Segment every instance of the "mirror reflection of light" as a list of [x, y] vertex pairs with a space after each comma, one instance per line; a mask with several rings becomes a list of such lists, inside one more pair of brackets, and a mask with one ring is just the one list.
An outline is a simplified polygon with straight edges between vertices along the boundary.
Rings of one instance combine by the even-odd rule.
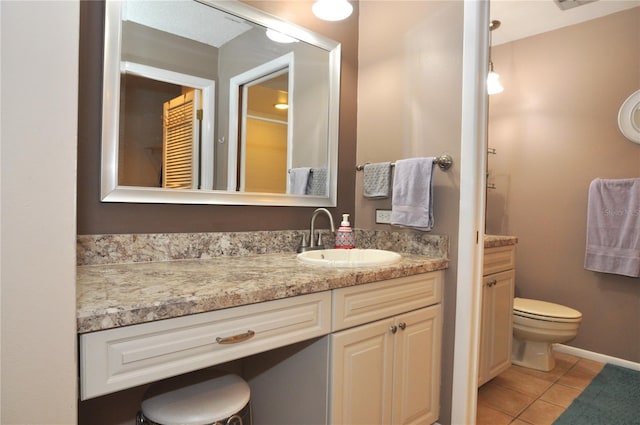
[[353, 10], [353, 6], [346, 0], [317, 0], [312, 7], [313, 14], [320, 19], [328, 21], [337, 21], [345, 19], [350, 16]]
[[288, 109], [289, 105], [285, 103], [276, 103], [278, 104], [274, 104], [275, 109], [284, 110]]
[[266, 32], [267, 37], [273, 41], [280, 43], [289, 43], [298, 42], [298, 40], [294, 38], [277, 31], [271, 29], [267, 29]]

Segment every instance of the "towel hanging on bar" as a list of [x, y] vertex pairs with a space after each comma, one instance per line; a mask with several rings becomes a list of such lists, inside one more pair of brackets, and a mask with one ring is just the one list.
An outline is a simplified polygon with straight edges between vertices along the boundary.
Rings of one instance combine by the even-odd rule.
[[391, 162], [381, 162], [383, 163], [369, 164], [365, 164], [363, 172], [363, 197], [371, 199], [384, 199], [390, 197], [391, 167]]
[[398, 161], [393, 184], [392, 201], [391, 224], [429, 232], [433, 227], [434, 222], [433, 209], [433, 199], [432, 176], [435, 161], [431, 158], [412, 158]]

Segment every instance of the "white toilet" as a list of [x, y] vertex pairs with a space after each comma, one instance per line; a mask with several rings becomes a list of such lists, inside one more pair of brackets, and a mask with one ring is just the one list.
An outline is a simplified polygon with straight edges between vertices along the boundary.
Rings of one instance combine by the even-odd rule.
[[555, 360], [552, 353], [552, 344], [567, 342], [575, 338], [583, 315], [577, 310], [561, 305], [543, 301], [515, 297], [513, 305], [513, 341], [512, 362], [517, 365], [543, 371], [551, 371], [555, 366]]

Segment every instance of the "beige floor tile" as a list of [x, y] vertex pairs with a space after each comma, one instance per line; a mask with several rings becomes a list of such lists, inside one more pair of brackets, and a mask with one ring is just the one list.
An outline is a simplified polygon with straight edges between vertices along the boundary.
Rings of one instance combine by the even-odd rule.
[[573, 401], [581, 392], [579, 389], [573, 388], [558, 384], [555, 384], [545, 392], [539, 399], [565, 408], [569, 406]]
[[580, 360], [577, 364], [563, 375], [557, 382], [557, 383], [582, 390], [588, 386], [591, 381], [599, 372], [602, 366], [599, 367], [597, 363], [589, 360]]
[[575, 364], [574, 369], [582, 370], [588, 372], [592, 372], [594, 376], [598, 374], [602, 369], [604, 367], [604, 363], [592, 360], [585, 359], [581, 359]]
[[550, 371], [546, 372], [514, 365], [513, 368], [524, 374], [531, 376], [550, 382], [555, 382], [566, 372], [567, 368], [561, 368], [557, 367]]
[[482, 404], [478, 404], [477, 408], [476, 425], [505, 425], [510, 424], [513, 419], [514, 418], [501, 412], [488, 406]]
[[522, 413], [518, 418], [519, 419], [534, 425], [550, 425], [561, 415], [565, 408], [540, 400], [537, 400]]
[[580, 357], [574, 356], [566, 353], [562, 353], [554, 351], [554, 355], [556, 362], [556, 369], [564, 370], [564, 371], [568, 370], [576, 364], [580, 359]]
[[532, 376], [524, 372], [519, 368], [511, 367], [494, 379], [494, 382], [499, 385], [509, 388], [535, 398], [539, 397], [546, 390], [553, 384], [551, 382]]
[[518, 418], [515, 419], [515, 420], [510, 423], [510, 425], [531, 425], [531, 424], [521, 420]]
[[478, 403], [483, 404], [500, 411], [513, 417], [517, 416], [536, 399], [523, 393], [499, 385], [493, 381], [491, 381], [481, 387], [478, 392]]
[[514, 365], [494, 379], [480, 388], [478, 394], [478, 425], [501, 425], [505, 424], [514, 425], [549, 425], [553, 423], [600, 371], [604, 365], [598, 362], [584, 359], [564, 353], [554, 353], [556, 360], [556, 366], [552, 372], [542, 372], [520, 367]]

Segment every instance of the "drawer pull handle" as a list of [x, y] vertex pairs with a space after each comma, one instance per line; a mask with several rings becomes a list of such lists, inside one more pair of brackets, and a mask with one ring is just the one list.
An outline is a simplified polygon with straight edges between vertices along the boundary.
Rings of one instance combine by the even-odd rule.
[[255, 336], [255, 332], [249, 329], [247, 332], [240, 334], [227, 337], [216, 337], [217, 343], [222, 344], [233, 344], [242, 342], [250, 339]]

